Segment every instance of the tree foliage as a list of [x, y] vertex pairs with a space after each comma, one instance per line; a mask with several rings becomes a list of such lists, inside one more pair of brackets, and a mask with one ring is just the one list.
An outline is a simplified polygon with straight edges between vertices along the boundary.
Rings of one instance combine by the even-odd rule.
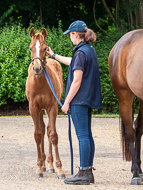
[[[143, 4], [141, 0], [120, 0], [122, 1], [116, 0], [111, 1], [109, 0], [85, 0], [81, 2], [80, 0], [68, 0], [64, 1], [58, 0], [48, 0], [50, 1], [42, 0], [38, 1], [38, 0], [29, 1], [29, 0], [22, 1], [22, 0], [17, 1], [15, 0], [7, 0], [1, 2], [0, 11], [0, 26], [4, 26], [6, 22], [7, 23], [12, 24], [13, 22], [17, 23], [21, 23], [25, 28], [29, 27], [30, 20], [33, 23], [35, 23], [38, 17], [41, 23], [41, 26], [49, 26], [51, 29], [54, 25], [57, 29], [59, 20], [62, 20], [63, 26], [62, 30], [66, 30], [70, 23], [75, 20], [79, 19], [85, 21], [89, 27], [97, 31], [99, 30], [98, 24], [102, 29], [107, 31], [109, 26], [116, 25], [114, 26], [118, 28], [123, 27], [129, 30], [130, 29], [139, 27], [143, 27]], [[96, 16], [96, 23], [94, 16]], [[94, 13], [92, 12], [94, 7]]]

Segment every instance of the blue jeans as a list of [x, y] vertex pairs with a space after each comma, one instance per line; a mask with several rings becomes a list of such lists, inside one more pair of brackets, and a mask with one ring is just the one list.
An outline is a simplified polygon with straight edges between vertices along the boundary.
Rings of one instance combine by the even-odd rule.
[[91, 125], [91, 113], [92, 109], [87, 106], [79, 105], [71, 105], [70, 107], [70, 111], [72, 119], [75, 129], [76, 133], [79, 143], [80, 162], [80, 169], [86, 170], [88, 167], [93, 165], [93, 161], [95, 149], [94, 141], [92, 136]]

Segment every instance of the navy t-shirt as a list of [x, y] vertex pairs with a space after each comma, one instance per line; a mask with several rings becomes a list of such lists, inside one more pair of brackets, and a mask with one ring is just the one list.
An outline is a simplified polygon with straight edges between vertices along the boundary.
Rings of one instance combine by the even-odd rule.
[[68, 94], [71, 84], [73, 80], [74, 75], [74, 71], [75, 69], [79, 69], [83, 71], [83, 75], [81, 85], [78, 91], [72, 100], [70, 104], [71, 105], [86, 105], [94, 109], [101, 109], [102, 107], [101, 93], [100, 80], [99, 68], [97, 59], [96, 52], [95, 50], [91, 44], [85, 41], [77, 45], [73, 50], [73, 55], [71, 63], [69, 66], [68, 71], [68, 76], [66, 88], [65, 97], [66, 98]]
[[72, 70], [74, 71], [75, 69], [79, 69], [83, 71], [84, 72], [86, 68], [87, 62], [86, 56], [82, 51], [78, 51], [75, 56], [74, 63]]

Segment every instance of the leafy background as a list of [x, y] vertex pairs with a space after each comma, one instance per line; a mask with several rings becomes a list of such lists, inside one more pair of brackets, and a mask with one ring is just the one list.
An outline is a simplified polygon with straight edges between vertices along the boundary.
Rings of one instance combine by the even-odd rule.
[[[27, 102], [26, 98], [25, 87], [27, 77], [28, 73], [27, 74], [29, 64], [31, 63], [31, 59], [29, 47], [31, 39], [30, 40], [29, 31], [33, 25], [35, 29], [35, 33], [39, 29], [37, 25], [31, 23], [30, 27], [26, 29], [23, 28], [19, 25], [15, 25], [11, 27], [4, 27], [0, 35], [0, 79], [1, 77], [0, 84], [0, 106], [7, 104], [8, 101], [11, 100], [14, 102]], [[117, 99], [113, 91], [109, 75], [108, 62], [108, 56], [113, 46], [121, 34], [117, 34], [111, 38], [110, 36], [106, 37], [100, 36], [100, 34], [96, 34], [98, 35], [96, 42], [92, 44], [96, 50], [98, 58], [100, 72], [101, 84], [102, 95], [103, 109], [101, 110], [94, 110], [94, 113], [105, 112], [118, 113], [118, 104]], [[53, 27], [52, 29], [47, 28], [47, 45], [51, 47], [54, 51], [60, 55], [72, 57], [72, 50], [73, 46], [70, 39], [68, 35], [63, 35], [62, 24], [60, 21], [57, 29]], [[67, 66], [61, 64], [63, 71], [63, 78], [64, 88], [65, 86], [67, 75]], [[62, 103], [64, 102], [64, 91], [61, 99]]]

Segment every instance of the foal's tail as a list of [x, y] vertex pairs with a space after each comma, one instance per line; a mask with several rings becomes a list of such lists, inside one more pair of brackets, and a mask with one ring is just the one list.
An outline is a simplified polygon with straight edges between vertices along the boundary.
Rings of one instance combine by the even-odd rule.
[[131, 153], [130, 149], [129, 144], [127, 141], [125, 131], [125, 126], [121, 118], [119, 118], [120, 125], [121, 131], [122, 146], [123, 160], [130, 161], [131, 161]]

